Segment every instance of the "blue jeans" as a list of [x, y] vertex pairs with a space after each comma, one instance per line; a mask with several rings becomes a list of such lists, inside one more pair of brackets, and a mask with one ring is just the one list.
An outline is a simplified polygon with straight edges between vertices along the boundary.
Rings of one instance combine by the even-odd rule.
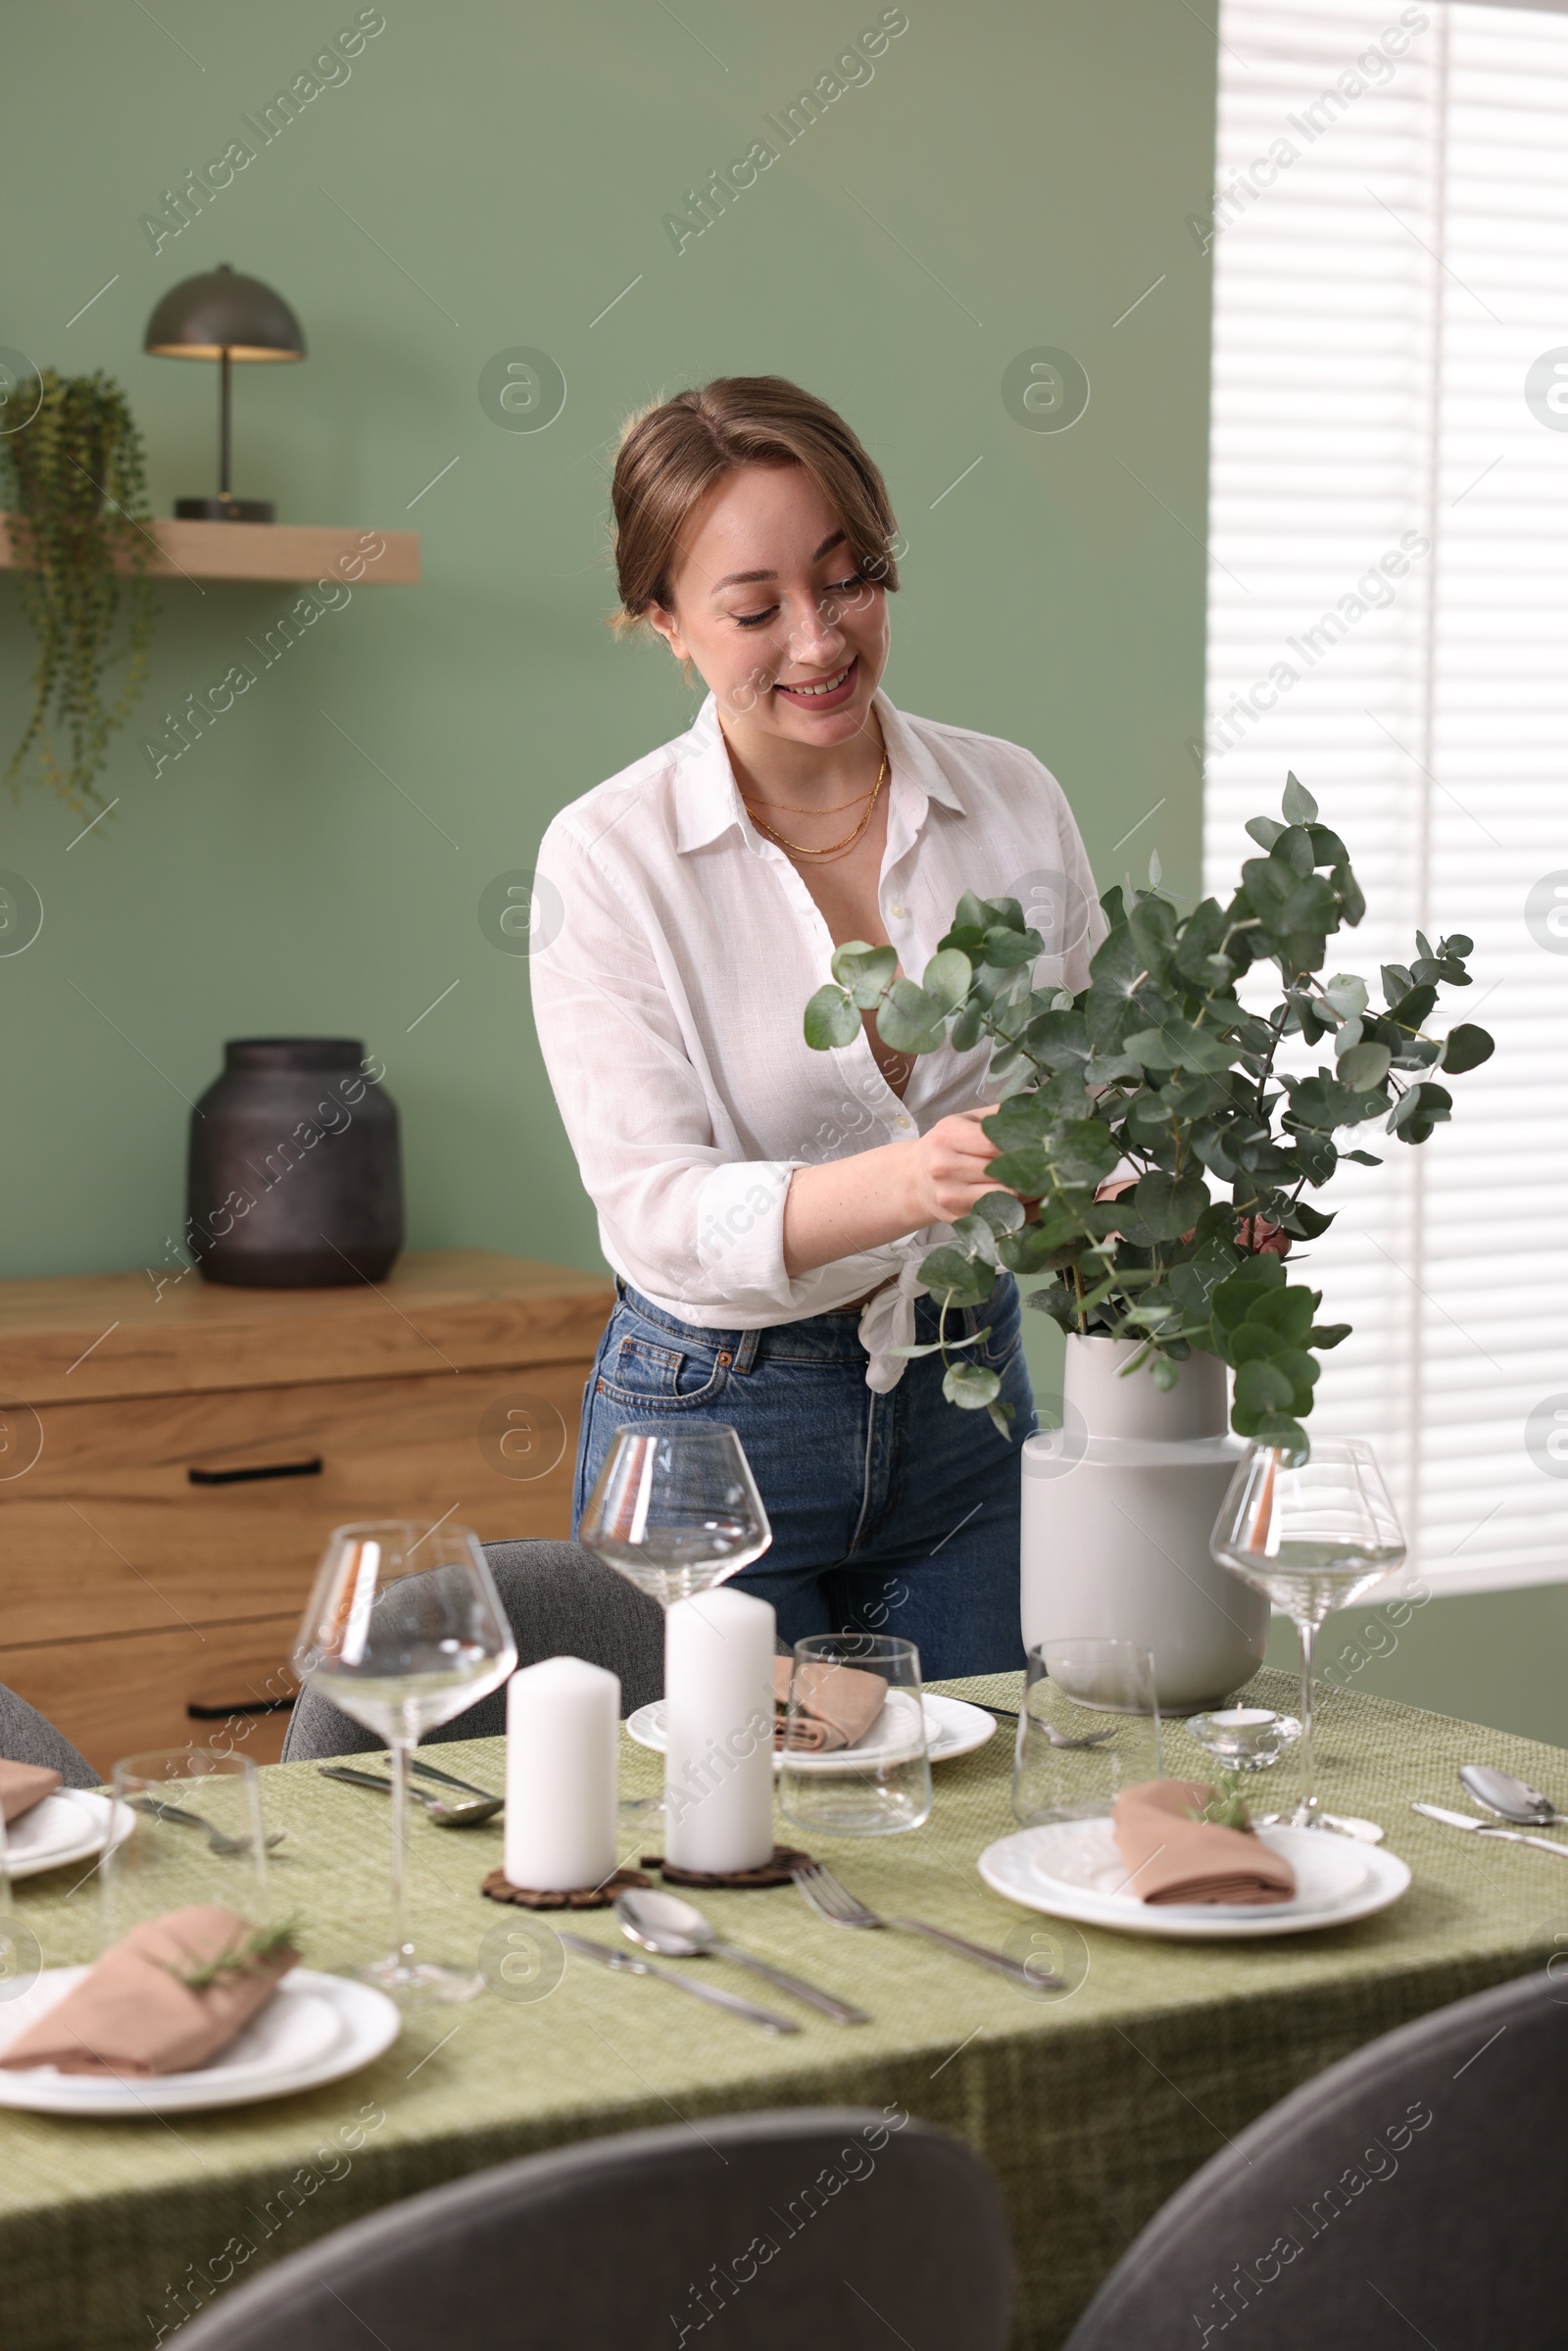
[[[949, 1314], [949, 1340], [990, 1325], [990, 1338], [964, 1355], [1000, 1372], [1003, 1399], [1015, 1407], [1010, 1441], [1000, 1438], [986, 1413], [960, 1410], [943, 1400], [941, 1357], [912, 1359], [898, 1386], [885, 1396], [869, 1391], [856, 1314], [825, 1314], [760, 1331], [703, 1330], [664, 1314], [622, 1282], [585, 1389], [573, 1508], [573, 1532], [617, 1427], [676, 1425], [684, 1418], [729, 1423], [739, 1434], [771, 1522], [773, 1542], [761, 1560], [730, 1581], [774, 1605], [780, 1638], [790, 1644], [808, 1634], [851, 1629], [902, 1635], [916, 1643], [926, 1679], [950, 1678], [1023, 1667], [1019, 1594], [1020, 1445], [1038, 1425], [1021, 1343], [1019, 1298], [1011, 1276], [1003, 1275], [985, 1308]], [[934, 1340], [938, 1318], [935, 1300], [916, 1300], [916, 1340]]]

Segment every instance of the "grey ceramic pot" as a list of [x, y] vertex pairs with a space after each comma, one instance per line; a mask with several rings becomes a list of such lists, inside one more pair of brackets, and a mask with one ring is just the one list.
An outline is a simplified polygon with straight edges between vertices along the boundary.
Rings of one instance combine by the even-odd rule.
[[322, 1287], [378, 1279], [389, 1270], [403, 1244], [403, 1197], [398, 1112], [359, 1041], [325, 1037], [230, 1040], [225, 1047], [225, 1069], [195, 1105], [190, 1132], [186, 1242], [204, 1276], [214, 1282], [246, 1287]]

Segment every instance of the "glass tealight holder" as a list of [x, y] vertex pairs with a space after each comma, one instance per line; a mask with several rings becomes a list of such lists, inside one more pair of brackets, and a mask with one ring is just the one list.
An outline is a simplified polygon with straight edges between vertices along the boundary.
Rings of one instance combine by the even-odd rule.
[[1272, 1767], [1300, 1736], [1301, 1725], [1298, 1717], [1279, 1714], [1267, 1709], [1237, 1706], [1189, 1717], [1185, 1725], [1188, 1735], [1225, 1769], [1258, 1771]]

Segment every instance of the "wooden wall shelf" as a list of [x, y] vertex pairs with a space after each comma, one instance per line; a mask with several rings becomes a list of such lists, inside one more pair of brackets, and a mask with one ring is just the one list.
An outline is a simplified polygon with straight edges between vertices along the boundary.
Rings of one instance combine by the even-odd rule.
[[[416, 584], [420, 576], [420, 538], [416, 531], [361, 531], [348, 527], [223, 521], [164, 519], [150, 524], [159, 551], [147, 567], [153, 576], [292, 583], [332, 574], [352, 585]], [[8, 515], [0, 514], [0, 570], [17, 569]]]

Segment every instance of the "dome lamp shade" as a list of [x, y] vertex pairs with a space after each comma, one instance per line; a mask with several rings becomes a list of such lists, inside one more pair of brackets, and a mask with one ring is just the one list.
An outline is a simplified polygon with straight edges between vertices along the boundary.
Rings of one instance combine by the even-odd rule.
[[175, 517], [269, 522], [275, 518], [271, 502], [234, 498], [230, 488], [230, 363], [300, 361], [307, 355], [304, 334], [291, 308], [273, 289], [223, 263], [217, 269], [182, 280], [163, 294], [148, 322], [143, 347], [152, 356], [218, 361], [220, 368], [219, 493], [216, 498], [192, 497], [175, 500]]

